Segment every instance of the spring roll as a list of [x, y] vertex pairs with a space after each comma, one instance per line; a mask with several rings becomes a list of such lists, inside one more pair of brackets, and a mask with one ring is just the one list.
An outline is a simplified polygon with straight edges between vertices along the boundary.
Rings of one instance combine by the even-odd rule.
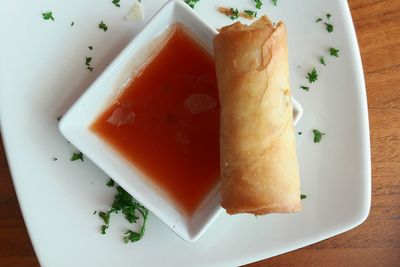
[[275, 27], [267, 17], [264, 16], [249, 26], [237, 22], [229, 26], [221, 28], [214, 40], [214, 49], [220, 101], [220, 151], [222, 207], [230, 214], [249, 213], [260, 215], [270, 213], [281, 213], [301, 211], [299, 170], [296, 149], [293, 121], [293, 111], [289, 80], [287, 33], [284, 23], [280, 22]]

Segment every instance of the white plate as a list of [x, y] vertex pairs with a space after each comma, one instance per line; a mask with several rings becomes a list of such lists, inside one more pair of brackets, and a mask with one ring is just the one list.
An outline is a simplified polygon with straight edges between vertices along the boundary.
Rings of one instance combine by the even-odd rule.
[[[134, 264], [141, 266], [233, 266], [255, 261], [299, 248], [346, 231], [360, 224], [368, 215], [370, 204], [370, 157], [367, 107], [361, 62], [349, 9], [345, 0], [321, 1], [317, 0], [299, 1], [279, 0], [276, 8], [266, 0], [261, 13], [266, 13], [274, 20], [284, 19], [288, 27], [292, 90], [295, 98], [304, 106], [304, 116], [296, 128], [304, 134], [298, 137], [298, 152], [301, 166], [302, 190], [308, 197], [303, 201], [304, 210], [297, 214], [256, 217], [247, 215], [233, 216], [221, 215], [198, 242], [191, 244], [180, 239], [154, 216], [150, 216], [145, 238], [138, 243], [125, 245], [120, 238], [125, 227], [120, 217], [113, 217], [108, 234], [104, 236], [99, 233], [100, 219], [92, 214], [94, 210], [105, 209], [112, 201], [114, 191], [104, 186], [108, 178], [90, 162], [70, 162], [69, 158], [75, 149], [63, 139], [57, 128], [57, 117], [65, 111], [122, 49], [144, 24], [123, 20], [133, 2], [121, 1], [121, 7], [117, 8], [109, 1], [1, 1], [0, 47], [2, 55], [0, 61], [0, 113], [2, 132], [15, 186], [27, 227], [40, 262], [44, 266], [126, 266]], [[216, 28], [233, 22], [215, 11], [216, 7], [223, 4], [229, 6], [233, 1], [201, 0], [195, 10]], [[319, 73], [318, 82], [312, 85], [309, 92], [300, 91], [299, 84], [306, 84], [305, 75], [315, 65]], [[146, 21], [165, 1], [145, 0]], [[316, 17], [323, 17], [329, 11], [335, 32], [329, 34], [322, 23], [315, 23]], [[314, 144], [311, 130], [315, 128], [327, 133], [320, 144]], [[341, 49], [339, 58], [330, 57], [325, 50], [331, 46]], [[85, 69], [85, 56], [93, 56], [94, 73]], [[242, 9], [252, 7], [254, 1], [235, 1], [235, 7]], [[56, 21], [44, 21], [40, 13], [52, 10]], [[108, 24], [108, 31], [104, 32], [96, 27], [101, 20]], [[319, 65], [318, 57], [324, 54], [328, 66]]]

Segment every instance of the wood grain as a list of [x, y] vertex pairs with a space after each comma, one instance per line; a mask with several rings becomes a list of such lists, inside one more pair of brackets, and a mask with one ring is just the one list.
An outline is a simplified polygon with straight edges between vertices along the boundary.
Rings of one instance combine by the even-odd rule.
[[[356, 30], [363, 61], [369, 105], [369, 111], [371, 135], [373, 191], [371, 213], [364, 224], [348, 232], [299, 250], [249, 265], [253, 267], [276, 266], [374, 266], [400, 266], [400, 0], [350, 0], [349, 2]], [[8, 168], [2, 143], [0, 145], [0, 266], [12, 266], [16, 267], [39, 266], [25, 227], [20, 211]]]

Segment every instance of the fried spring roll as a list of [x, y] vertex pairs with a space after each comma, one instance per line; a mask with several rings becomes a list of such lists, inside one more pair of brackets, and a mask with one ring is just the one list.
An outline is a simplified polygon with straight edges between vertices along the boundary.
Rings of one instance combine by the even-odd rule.
[[259, 215], [270, 213], [276, 213], [295, 212], [301, 210], [299, 169], [297, 160], [289, 77], [287, 38], [286, 26], [281, 21], [275, 27], [265, 15], [248, 27], [238, 22], [222, 28], [214, 40], [214, 49], [221, 110], [220, 117], [220, 145], [221, 183], [222, 205], [229, 214], [248, 213]]

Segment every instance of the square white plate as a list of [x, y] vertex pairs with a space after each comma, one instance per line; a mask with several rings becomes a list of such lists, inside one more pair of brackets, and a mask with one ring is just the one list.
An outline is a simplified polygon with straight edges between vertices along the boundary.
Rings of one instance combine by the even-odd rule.
[[[304, 106], [304, 116], [296, 128], [303, 133], [297, 139], [302, 181], [302, 190], [308, 197], [303, 201], [304, 209], [301, 213], [258, 217], [243, 215], [230, 217], [221, 215], [200, 240], [192, 244], [179, 238], [154, 216], [150, 216], [146, 234], [141, 242], [125, 245], [120, 238], [126, 227], [120, 217], [113, 216], [108, 234], [102, 236], [98, 231], [102, 221], [92, 211], [106, 209], [112, 202], [114, 191], [105, 186], [108, 178], [88, 160], [71, 162], [70, 158], [75, 149], [59, 134], [57, 117], [63, 114], [142, 27], [145, 22], [128, 22], [123, 19], [133, 3], [122, 0], [120, 9], [108, 1], [54, 1], [46, 0], [1, 2], [0, 47], [2, 54], [0, 61], [0, 113], [2, 134], [15, 186], [28, 230], [40, 262], [44, 266], [127, 266], [135, 263], [142, 266], [235, 266], [269, 257], [311, 244], [353, 228], [367, 217], [370, 205], [370, 158], [367, 104], [360, 57], [348, 5], [345, 0], [321, 1], [317, 0], [301, 1], [280, 0], [276, 8], [267, 0], [259, 14], [268, 14], [274, 21], [284, 20], [288, 27], [292, 91], [295, 98]], [[230, 24], [232, 20], [214, 11], [220, 5], [231, 6], [233, 1], [201, 0], [194, 10], [215, 27]], [[300, 91], [299, 85], [307, 85], [306, 74], [315, 65], [319, 74], [317, 83], [312, 84], [309, 92]], [[147, 0], [143, 1], [146, 22], [165, 1]], [[334, 26], [334, 32], [328, 33], [322, 23], [314, 23], [317, 17], [324, 17], [329, 12], [333, 16], [329, 19]], [[315, 127], [326, 133], [320, 144], [313, 144], [312, 131]], [[254, 9], [253, 1], [237, 0], [233, 6], [239, 9]], [[331, 46], [340, 49], [340, 58], [330, 57], [327, 50]], [[55, 21], [43, 21], [41, 13], [52, 10]], [[93, 73], [86, 70], [85, 56], [92, 56]], [[97, 28], [101, 20], [108, 25], [107, 33]], [[320, 65], [318, 58], [324, 54], [327, 66]]]

